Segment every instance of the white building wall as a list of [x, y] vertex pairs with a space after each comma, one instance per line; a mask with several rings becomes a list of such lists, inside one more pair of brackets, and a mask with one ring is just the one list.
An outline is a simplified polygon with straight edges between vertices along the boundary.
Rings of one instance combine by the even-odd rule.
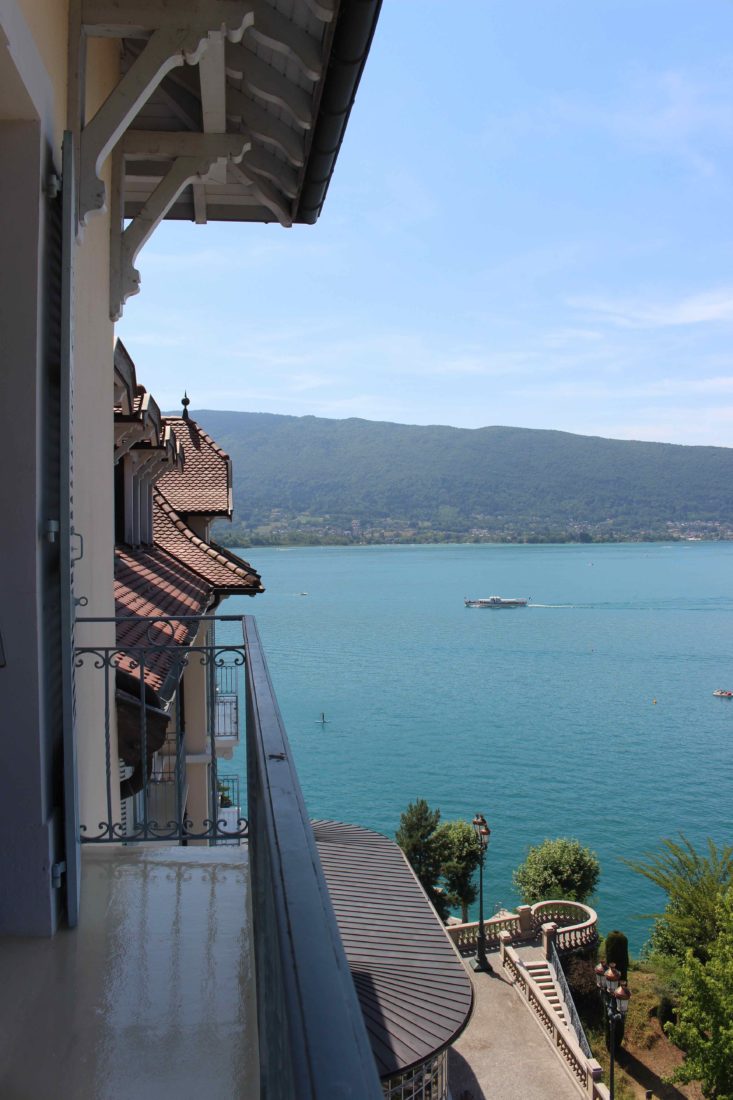
[[[113, 618], [114, 480], [113, 361], [114, 327], [109, 318], [109, 214], [93, 215], [83, 232], [76, 259], [74, 489], [75, 528], [84, 538], [84, 555], [75, 568], [75, 592], [89, 602], [79, 610], [79, 616]], [[81, 822], [93, 828], [106, 819], [105, 752], [104, 708], [105, 704], [105, 682], [100, 670], [81, 669], [77, 682], [77, 747]], [[87, 117], [91, 117], [114, 85], [117, 75], [118, 44], [113, 40], [90, 40], [87, 46]], [[114, 646], [114, 624], [77, 627], [78, 642]], [[109, 679], [111, 756], [115, 775], [117, 759], [113, 676]], [[115, 815], [119, 814], [118, 788], [113, 783]], [[104, 183], [109, 184], [109, 161], [103, 172]]]
[[[0, 441], [3, 475], [0, 479], [0, 625], [6, 664], [0, 671], [0, 896], [0, 933], [48, 935], [57, 927], [60, 893], [51, 883], [51, 865], [63, 855], [61, 840], [62, 795], [61, 708], [58, 703], [58, 600], [52, 590], [58, 576], [58, 543], [47, 540], [47, 522], [58, 519], [57, 485], [47, 471], [58, 452], [58, 418], [48, 420], [57, 363], [49, 361], [47, 334], [49, 251], [47, 221], [52, 204], [52, 176], [60, 173], [61, 147], [67, 112], [68, 5], [64, 0], [4, 0], [0, 6], [0, 240], [3, 262], [0, 266]], [[112, 393], [113, 326], [109, 319], [109, 217], [104, 213], [91, 221], [77, 247], [75, 466], [75, 526], [84, 538], [84, 557], [76, 569], [76, 593], [89, 601], [80, 614], [112, 617], [113, 550]], [[82, 811], [98, 822], [104, 801], [104, 681], [98, 672], [93, 690], [81, 683], [77, 691], [79, 777]], [[114, 84], [118, 70], [118, 44], [113, 41], [93, 41], [88, 48], [87, 113], [94, 111]]]

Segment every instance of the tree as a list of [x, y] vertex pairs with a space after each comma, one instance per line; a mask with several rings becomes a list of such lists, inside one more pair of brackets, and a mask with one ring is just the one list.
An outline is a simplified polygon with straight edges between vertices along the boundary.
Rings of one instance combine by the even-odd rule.
[[542, 843], [530, 848], [524, 862], [514, 871], [513, 881], [524, 903], [531, 904], [542, 900], [563, 899], [583, 902], [594, 892], [600, 873], [600, 865], [596, 854], [580, 844], [578, 840], [567, 838], [545, 839]]
[[685, 1050], [685, 1061], [670, 1078], [671, 1082], [687, 1083], [700, 1080], [703, 1095], [711, 1100], [733, 1100], [733, 889], [729, 889], [717, 906], [717, 935], [709, 945], [707, 962], [702, 962], [689, 948], [682, 966], [680, 998], [676, 1023], [668, 1023], [665, 1028], [672, 1041]]
[[446, 899], [449, 905], [461, 908], [462, 918], [464, 924], [468, 919], [468, 906], [476, 899], [478, 891], [474, 878], [481, 856], [481, 850], [474, 830], [471, 824], [463, 819], [444, 823], [437, 831], [443, 849], [443, 863], [441, 869]]
[[444, 860], [443, 839], [437, 830], [440, 819], [440, 809], [431, 810], [426, 800], [421, 799], [409, 804], [401, 816], [399, 828], [396, 833], [396, 842], [400, 846], [441, 919], [445, 919], [448, 912], [447, 900], [438, 886]]
[[718, 849], [711, 839], [707, 839], [707, 854], [698, 853], [684, 835], [680, 833], [680, 842], [663, 838], [660, 852], [647, 854], [645, 860], [625, 861], [633, 870], [644, 876], [667, 893], [667, 905], [662, 913], [651, 914], [656, 920], [650, 943], [650, 952], [684, 959], [688, 948], [703, 962], [707, 959], [710, 946], [719, 933], [720, 900], [725, 891], [733, 885], [733, 846], [729, 845]]

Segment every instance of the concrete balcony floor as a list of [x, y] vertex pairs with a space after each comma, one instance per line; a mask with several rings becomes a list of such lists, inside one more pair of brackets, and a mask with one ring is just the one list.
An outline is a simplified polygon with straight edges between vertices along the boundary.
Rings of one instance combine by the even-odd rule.
[[0, 939], [0, 1096], [5, 1100], [191, 1100], [255, 1100], [259, 1095], [255, 995], [246, 848], [143, 846], [84, 848], [80, 927], [48, 939]]

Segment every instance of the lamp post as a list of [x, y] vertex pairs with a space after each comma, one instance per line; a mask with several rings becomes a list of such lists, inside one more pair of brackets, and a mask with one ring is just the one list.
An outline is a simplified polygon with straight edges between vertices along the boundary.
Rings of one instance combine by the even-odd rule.
[[614, 1077], [616, 1042], [616, 1028], [618, 1024], [622, 1024], [628, 1009], [631, 995], [614, 963], [607, 964], [601, 961], [595, 968], [596, 982], [604, 1007], [608, 1024], [609, 1048], [610, 1057], [609, 1084], [610, 1100], [614, 1100]]
[[473, 963], [473, 969], [477, 971], [493, 972], [486, 955], [486, 938], [484, 924], [483, 893], [483, 873], [485, 854], [489, 843], [490, 829], [483, 814], [476, 814], [472, 823], [479, 847], [480, 856], [479, 861], [479, 923], [477, 949], [476, 957]]

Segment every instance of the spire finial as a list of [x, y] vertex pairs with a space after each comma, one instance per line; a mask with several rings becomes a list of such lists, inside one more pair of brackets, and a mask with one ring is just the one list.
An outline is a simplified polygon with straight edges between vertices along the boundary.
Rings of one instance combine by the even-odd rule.
[[184, 396], [181, 401], [183, 408], [182, 418], [185, 420], [189, 419], [188, 407], [190, 403], [190, 400], [187, 395], [187, 392], [184, 391]]

